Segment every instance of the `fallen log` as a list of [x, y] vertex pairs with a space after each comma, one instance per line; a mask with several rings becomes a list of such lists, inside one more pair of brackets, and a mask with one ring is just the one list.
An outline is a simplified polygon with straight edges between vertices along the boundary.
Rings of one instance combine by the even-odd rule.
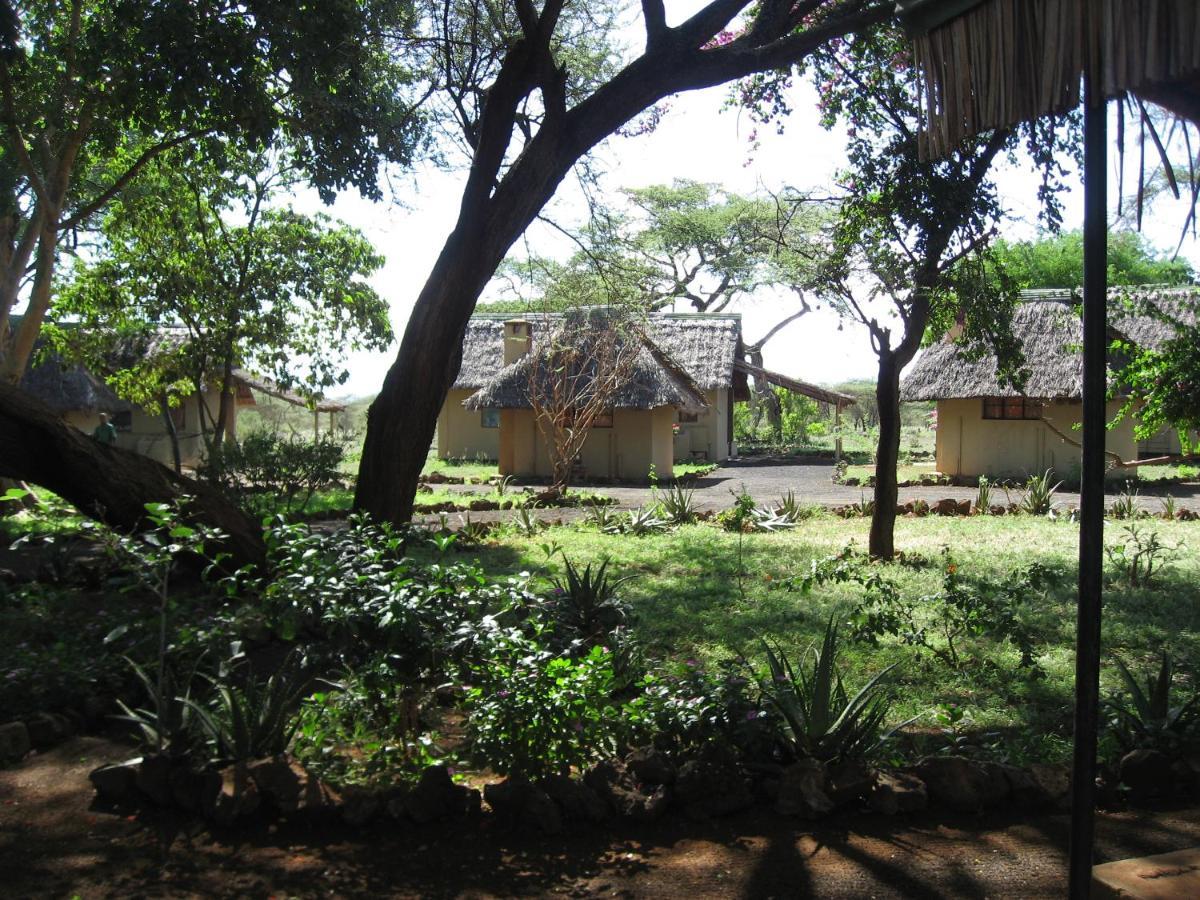
[[0, 383], [0, 476], [44, 486], [76, 507], [80, 512], [126, 534], [152, 527], [145, 508], [147, 503], [173, 503], [190, 496], [185, 515], [191, 520], [221, 529], [227, 537], [218, 549], [227, 553], [234, 566], [253, 564], [261, 566], [266, 558], [261, 527], [210, 485], [184, 477], [155, 461], [132, 451], [102, 444], [63, 422], [48, 406], [12, 385]]

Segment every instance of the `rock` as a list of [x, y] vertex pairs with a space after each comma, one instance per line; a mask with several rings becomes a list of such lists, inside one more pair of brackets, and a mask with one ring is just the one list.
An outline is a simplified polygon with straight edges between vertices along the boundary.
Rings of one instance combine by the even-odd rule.
[[916, 767], [915, 773], [926, 785], [931, 800], [958, 812], [979, 812], [986, 808], [1000, 804], [1008, 798], [1010, 791], [1009, 784], [1001, 767], [990, 763], [977, 763], [962, 757], [954, 756], [928, 757]]
[[82, 700], [81, 711], [89, 726], [94, 726], [104, 721], [114, 708], [114, 700], [110, 697], [103, 697], [95, 695], [89, 695]]
[[301, 812], [310, 813], [328, 812], [338, 805], [339, 798], [331, 788], [309, 772], [295, 759], [285, 756], [279, 756], [268, 759], [259, 760], [249, 764], [247, 768], [261, 798], [280, 812], [286, 814]]
[[219, 789], [220, 776], [211, 769], [198, 771], [184, 764], [176, 764], [171, 769], [168, 776], [168, 782], [172, 799], [176, 806], [190, 812], [202, 812], [204, 798]]
[[1160, 751], [1149, 749], [1138, 749], [1125, 754], [1119, 762], [1120, 782], [1137, 793], [1146, 796], [1157, 796], [1171, 792], [1174, 777], [1171, 771], [1170, 760]]
[[958, 515], [958, 503], [952, 499], [946, 498], [936, 502], [932, 509], [935, 514], [942, 516], [954, 516]]
[[500, 507], [497, 501], [482, 499], [473, 500], [468, 503], [468, 509], [472, 511], [491, 511], [498, 510]]
[[229, 826], [237, 819], [251, 814], [257, 810], [261, 801], [255, 782], [250, 776], [246, 764], [236, 763], [220, 771], [217, 779], [212, 780], [212, 789], [207, 791], [202, 799], [202, 811], [207, 818], [220, 825]]
[[435, 697], [438, 704], [442, 706], [455, 706], [459, 704], [466, 695], [466, 688], [460, 684], [451, 682], [438, 685], [435, 689]]
[[1071, 783], [1071, 772], [1069, 767], [1063, 765], [1034, 763], [1029, 768], [1029, 772], [1047, 798], [1049, 803], [1060, 808], [1064, 807], [1070, 803]]
[[99, 798], [103, 801], [116, 804], [130, 804], [136, 800], [138, 770], [142, 758], [135, 758], [122, 763], [100, 766], [89, 773], [89, 778]]
[[584, 776], [584, 782], [603, 799], [618, 816], [638, 822], [652, 822], [661, 817], [669, 805], [670, 797], [666, 786], [658, 786], [650, 795], [641, 792], [631, 774], [623, 767], [608, 761], [603, 761], [590, 768]]
[[344, 822], [351, 827], [359, 828], [365, 825], [378, 815], [385, 805], [382, 797], [378, 794], [367, 790], [346, 788], [342, 796], [341, 815]]
[[428, 484], [442, 484], [447, 482], [447, 478], [440, 471], [434, 471], [424, 478]]
[[603, 799], [591, 788], [580, 780], [561, 775], [554, 775], [541, 780], [537, 784], [557, 804], [566, 819], [572, 821], [600, 822], [607, 816], [608, 808]]
[[405, 807], [410, 788], [405, 786], [396, 789], [395, 793], [387, 799], [384, 805], [386, 811], [388, 815], [397, 820], [403, 820], [406, 818]]
[[675, 784], [675, 796], [689, 815], [702, 817], [727, 815], [753, 806], [754, 798], [751, 783], [735, 768], [710, 762], [693, 760], [685, 763], [680, 767]]
[[545, 791], [523, 779], [509, 778], [502, 782], [489, 784], [484, 787], [484, 797], [498, 817], [507, 821], [534, 828], [544, 834], [559, 834], [564, 826], [559, 808]]
[[137, 770], [136, 785], [138, 789], [157, 805], [168, 806], [172, 804], [173, 798], [170, 781], [173, 764], [169, 757], [162, 755], [150, 755], [143, 758]]
[[969, 516], [971, 513], [971, 501], [966, 499], [958, 501], [957, 506], [957, 511], [959, 516]]
[[28, 730], [24, 722], [16, 721], [0, 725], [0, 761], [13, 762], [20, 760], [29, 752], [32, 746]]
[[797, 816], [808, 819], [816, 819], [833, 810], [835, 805], [828, 795], [829, 779], [825, 765], [816, 759], [803, 759], [785, 768], [781, 778], [775, 808], [782, 815]]
[[864, 764], [857, 762], [847, 762], [826, 768], [829, 780], [827, 794], [836, 807], [855, 802], [865, 797], [872, 787], [874, 780], [873, 773]]
[[464, 817], [478, 811], [480, 803], [479, 792], [454, 783], [446, 766], [429, 766], [422, 773], [417, 783], [404, 799], [404, 813], [418, 824], [426, 824], [431, 822]]
[[1003, 505], [992, 505], [990, 508], [990, 514], [994, 516], [1002, 516], [1008, 513], [1008, 508]]
[[1049, 794], [1029, 769], [1007, 765], [997, 764], [1008, 783], [1009, 794], [1012, 804], [1018, 807], [1028, 809], [1040, 809], [1050, 805], [1052, 800]]
[[1188, 508], [1183, 508], [1178, 511], [1176, 515], [1177, 520], [1182, 521], [1194, 521], [1200, 518], [1200, 513]]
[[925, 783], [913, 774], [898, 772], [880, 771], [875, 773], [875, 780], [867, 798], [872, 809], [887, 815], [920, 811], [928, 807], [928, 796]]
[[674, 783], [676, 776], [675, 767], [664, 753], [652, 747], [642, 747], [634, 750], [626, 759], [626, 766], [640, 783], [651, 785], [668, 785]]
[[64, 741], [74, 733], [74, 728], [70, 720], [66, 716], [56, 713], [48, 713], [44, 712], [38, 714], [25, 722], [32, 748], [40, 751], [48, 749]]

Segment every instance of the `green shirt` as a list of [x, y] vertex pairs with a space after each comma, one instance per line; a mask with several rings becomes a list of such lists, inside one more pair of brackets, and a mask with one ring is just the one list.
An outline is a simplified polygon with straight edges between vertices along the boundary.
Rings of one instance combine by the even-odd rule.
[[95, 440], [102, 444], [113, 445], [117, 442], [117, 431], [114, 425], [110, 422], [105, 422], [98, 425], [94, 430], [92, 435]]

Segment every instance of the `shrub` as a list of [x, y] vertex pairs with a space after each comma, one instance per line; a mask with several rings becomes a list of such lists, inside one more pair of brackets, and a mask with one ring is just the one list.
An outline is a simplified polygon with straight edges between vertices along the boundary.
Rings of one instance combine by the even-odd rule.
[[1055, 506], [1054, 497], [1063, 482], [1052, 483], [1053, 469], [1047, 469], [1043, 474], [1029, 476], [1020, 504], [1022, 510], [1031, 515], [1049, 515]]
[[306, 509], [315, 492], [337, 486], [342, 482], [340, 469], [345, 451], [345, 441], [327, 434], [313, 441], [296, 438], [285, 438], [266, 432], [255, 432], [241, 442], [229, 441], [220, 445], [198, 469], [198, 474], [218, 486], [230, 497], [251, 512], [263, 515], [300, 512]]
[[1123, 528], [1124, 540], [1105, 546], [1105, 553], [1113, 567], [1115, 577], [1122, 579], [1132, 588], [1151, 586], [1156, 573], [1160, 573], [1180, 552], [1182, 546], [1163, 543], [1157, 531], [1145, 529], [1134, 522]]
[[484, 644], [482, 658], [472, 665], [474, 683], [467, 696], [470, 709], [469, 732], [473, 756], [502, 774], [534, 779], [555, 774], [565, 774], [573, 767], [582, 767], [596, 759], [615, 754], [625, 734], [625, 724], [613, 699], [614, 675], [611, 654], [598, 645], [578, 659], [548, 650], [536, 634], [528, 637], [520, 628], [498, 629]]
[[580, 572], [570, 560], [564, 557], [565, 578], [555, 579], [551, 610], [556, 626], [572, 640], [579, 640], [590, 646], [601, 642], [619, 628], [627, 626], [631, 617], [629, 607], [618, 595], [618, 588], [632, 577], [612, 578], [608, 572], [609, 560], [605, 559], [594, 568], [590, 562]]

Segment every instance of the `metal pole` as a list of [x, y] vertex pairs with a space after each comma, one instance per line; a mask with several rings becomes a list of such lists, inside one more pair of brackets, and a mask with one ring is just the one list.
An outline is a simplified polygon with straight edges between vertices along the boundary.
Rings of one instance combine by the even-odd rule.
[[1099, 717], [1099, 668], [1100, 664], [1104, 495], [1106, 376], [1107, 214], [1106, 107], [1101, 92], [1085, 77], [1084, 126], [1084, 218], [1082, 444], [1079, 563], [1076, 656], [1073, 781], [1069, 871], [1069, 897], [1089, 898], [1093, 860], [1096, 752]]

